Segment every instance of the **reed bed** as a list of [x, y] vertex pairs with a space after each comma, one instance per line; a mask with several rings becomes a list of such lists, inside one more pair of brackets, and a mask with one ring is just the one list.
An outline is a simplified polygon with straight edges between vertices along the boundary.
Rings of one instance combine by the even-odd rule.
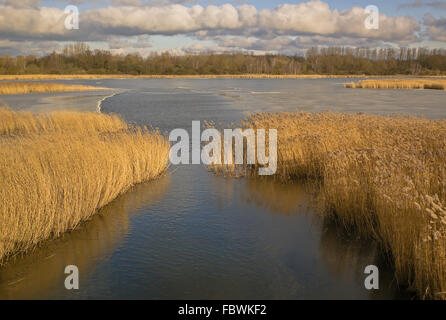
[[58, 237], [64, 232], [74, 229], [83, 221], [88, 220], [99, 209], [136, 184], [156, 178], [167, 169], [170, 144], [158, 131], [137, 127], [129, 127], [115, 116], [109, 116], [92, 113], [62, 113], [46, 115], [35, 115], [7, 110], [1, 110], [1, 118], [10, 113], [9, 119], [14, 119], [12, 125], [5, 121], [0, 122], [0, 211], [0, 262], [4, 262], [12, 255], [30, 250], [44, 240]]
[[[278, 128], [278, 169], [275, 177], [283, 181], [296, 180], [313, 181], [320, 189], [324, 217], [339, 222], [346, 230], [378, 242], [393, 264], [398, 283], [416, 292], [420, 298], [446, 299], [446, 161], [446, 120], [431, 120], [413, 117], [392, 116], [388, 117], [362, 114], [310, 113], [276, 114], [268, 113], [253, 115], [242, 122], [241, 128]], [[227, 174], [244, 172], [231, 166], [213, 166], [218, 171]], [[248, 174], [256, 174], [258, 165], [253, 168], [244, 168]]]
[[29, 82], [17, 82], [13, 81], [11, 82], [0, 82], [0, 94], [8, 95], [13, 94], [41, 93], [46, 92], [60, 92], [83, 91], [87, 91], [105, 89], [91, 86], [79, 85], [71, 85], [56, 83]]
[[347, 88], [357, 88], [380, 89], [425, 89], [446, 90], [446, 79], [381, 79], [379, 80], [362, 80], [355, 83], [354, 82], [345, 84], [344, 87]]
[[11, 136], [36, 135], [45, 133], [50, 134], [57, 133], [66, 134], [75, 133], [88, 135], [96, 133], [107, 133], [125, 131], [129, 129], [128, 124], [116, 115], [107, 115], [99, 113], [85, 112], [86, 113], [65, 111], [58, 111], [50, 113], [35, 113], [23, 111], [15, 111], [8, 108], [0, 107], [0, 137]]

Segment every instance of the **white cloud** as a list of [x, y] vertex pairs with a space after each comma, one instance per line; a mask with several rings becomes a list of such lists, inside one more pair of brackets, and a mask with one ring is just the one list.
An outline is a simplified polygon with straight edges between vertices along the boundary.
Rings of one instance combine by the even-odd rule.
[[67, 40], [82, 36], [87, 40], [102, 34], [110, 35], [171, 34], [181, 34], [206, 30], [215, 31], [231, 34], [241, 34], [246, 31], [265, 33], [271, 32], [282, 35], [312, 34], [316, 35], [360, 37], [393, 41], [402, 43], [416, 40], [415, 32], [419, 29], [419, 25], [413, 18], [405, 17], [389, 17], [382, 14], [380, 18], [380, 30], [367, 30], [364, 25], [366, 14], [364, 9], [356, 7], [346, 11], [331, 10], [327, 3], [316, 0], [304, 3], [292, 5], [284, 4], [272, 10], [266, 9], [259, 11], [252, 5], [244, 5], [236, 7], [230, 4], [219, 6], [210, 5], [205, 7], [197, 5], [190, 7], [182, 5], [152, 6], [148, 7], [132, 6], [112, 6], [89, 10], [81, 12], [81, 29], [77, 34], [64, 31], [63, 24], [65, 15], [61, 9], [42, 7], [38, 9], [26, 8], [16, 8], [9, 6], [1, 7], [0, 16], [0, 33], [4, 34], [34, 37], [64, 36]]
[[230, 4], [219, 6], [210, 5], [206, 7], [198, 6], [187, 7], [182, 5], [173, 5], [154, 7], [135, 7], [131, 6], [119, 7], [111, 7], [92, 10], [84, 13], [84, 18], [96, 28], [118, 33], [141, 32], [153, 34], [175, 34], [201, 31], [206, 30], [229, 34], [240, 34], [247, 31], [261, 33], [271, 32], [282, 35], [293, 35], [306, 34], [359, 37], [406, 43], [416, 40], [415, 32], [419, 30], [419, 24], [411, 17], [389, 17], [383, 14], [380, 15], [380, 30], [367, 30], [364, 25], [367, 14], [363, 8], [355, 7], [346, 11], [331, 10], [328, 4], [316, 0], [304, 3], [292, 5], [288, 4], [282, 5], [272, 10], [266, 9], [259, 11], [252, 5], [244, 5], [236, 7]]
[[46, 7], [36, 8], [19, 8], [11, 6], [0, 6], [0, 38], [22, 38], [26, 39], [47, 38], [54, 36], [62, 35], [67, 31], [64, 27], [65, 13], [61, 10], [57, 8], [50, 8]]
[[[304, 47], [306, 43], [343, 45], [358, 44], [362, 45], [384, 43], [407, 44], [418, 40], [417, 32], [421, 29], [419, 24], [413, 17], [390, 17], [384, 14], [380, 15], [380, 30], [367, 30], [364, 25], [366, 14], [363, 8], [356, 7], [342, 11], [331, 9], [327, 3], [317, 0], [296, 4], [285, 4], [273, 9], [258, 10], [255, 6], [249, 5], [235, 6], [231, 4], [203, 6], [199, 5], [187, 6], [175, 3], [196, 2], [192, 0], [157, 0], [149, 3], [138, 0], [113, 0], [110, 6], [80, 11], [80, 29], [70, 31], [63, 28], [66, 15], [62, 9], [38, 6], [40, 0], [24, 0], [19, 6], [15, 0], [0, 0], [0, 30], [0, 38], [15, 41], [103, 41], [109, 39], [109, 48], [115, 50], [120, 48], [135, 49], [148, 49], [149, 42], [136, 37], [146, 35], [173, 35], [182, 34], [213, 41], [218, 49], [272, 51], [288, 52], [298, 47]], [[443, 39], [441, 21], [429, 25], [429, 33], [432, 38]], [[126, 40], [125, 37], [134, 37]]]
[[442, 17], [438, 18], [438, 19], [429, 14], [427, 14], [424, 18], [424, 24], [427, 28], [426, 33], [431, 40], [440, 41], [446, 42], [446, 18]]
[[419, 29], [419, 25], [413, 18], [405, 17], [389, 17], [380, 13], [380, 25], [378, 30], [372, 30], [366, 29], [364, 24], [367, 14], [363, 8], [355, 7], [351, 9], [339, 12], [338, 10], [331, 10], [328, 4], [320, 1], [313, 1], [296, 5], [282, 5], [273, 10], [262, 10], [259, 15], [260, 25], [264, 30], [275, 30], [283, 34], [297, 33], [300, 34], [315, 34], [329, 36], [346, 36], [376, 39], [406, 43], [416, 40], [415, 32]]

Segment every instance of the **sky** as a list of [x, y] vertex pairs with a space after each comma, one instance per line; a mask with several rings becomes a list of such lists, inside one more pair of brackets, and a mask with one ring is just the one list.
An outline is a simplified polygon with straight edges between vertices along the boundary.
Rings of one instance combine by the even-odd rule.
[[[284, 0], [103, 0], [0, 0], [0, 54], [41, 56], [56, 51], [60, 51], [68, 44], [81, 41], [88, 43], [93, 49], [104, 49], [116, 54], [138, 53], [144, 56], [165, 51], [178, 55], [207, 52], [242, 52], [256, 54], [274, 54], [301, 55], [309, 48], [315, 46], [392, 47], [415, 47], [446, 48], [446, 1], [430, 0], [369, 0], [365, 1], [345, 0], [336, 1], [324, 0], [310, 0], [304, 1]], [[365, 10], [368, 5], [374, 5], [379, 11], [379, 26], [375, 24], [371, 13]], [[64, 11], [68, 5], [75, 6], [78, 11], [78, 29], [73, 21], [74, 11]]]

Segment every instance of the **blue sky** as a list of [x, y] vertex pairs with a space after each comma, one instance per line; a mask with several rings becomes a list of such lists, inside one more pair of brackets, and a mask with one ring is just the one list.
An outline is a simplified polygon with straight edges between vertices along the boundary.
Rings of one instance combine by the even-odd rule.
[[[202, 1], [184, 0], [72, 0], [0, 0], [0, 53], [17, 54], [30, 53], [40, 55], [56, 50], [61, 50], [66, 44], [78, 41], [87, 42], [91, 47], [109, 50], [115, 53], [138, 53], [142, 55], [168, 50], [175, 54], [196, 53], [205, 51], [224, 52], [234, 52], [300, 54], [313, 45], [324, 46], [339, 45], [363, 47], [406, 46], [446, 47], [446, 1], [430, 0], [399, 0], [389, 1], [379, 0], [361, 1], [345, 0], [337, 1], [327, 0], [289, 1], [271, 0], [208, 0]], [[79, 7], [80, 30], [67, 31], [63, 24], [67, 15], [63, 10], [69, 3]], [[378, 30], [365, 30], [364, 23], [367, 15], [363, 9], [369, 5], [376, 5], [380, 11], [380, 25]]]

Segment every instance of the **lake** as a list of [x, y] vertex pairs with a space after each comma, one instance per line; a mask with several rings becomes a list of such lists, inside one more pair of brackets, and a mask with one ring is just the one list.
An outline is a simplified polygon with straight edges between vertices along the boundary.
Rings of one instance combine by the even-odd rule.
[[[397, 288], [390, 269], [386, 266], [373, 243], [361, 241], [320, 218], [317, 203], [310, 187], [298, 184], [281, 184], [268, 179], [238, 179], [222, 177], [209, 173], [204, 165], [170, 166], [169, 172], [158, 180], [136, 186], [101, 210], [99, 214], [76, 230], [56, 240], [44, 242], [40, 247], [0, 268], [0, 299], [239, 299], [404, 299], [410, 296]], [[113, 88], [111, 92], [40, 94], [0, 96], [0, 100], [14, 108], [41, 111], [68, 109], [96, 110], [97, 101], [116, 92], [101, 103], [103, 113], [116, 113], [134, 124], [158, 126], [164, 133], [176, 128], [191, 129], [192, 120], [210, 120], [227, 127], [253, 112], [310, 111], [362, 112], [378, 114], [419, 114], [433, 119], [446, 117], [445, 92], [433, 90], [382, 90], [346, 89], [341, 85], [349, 79], [259, 80], [206, 79], [200, 80], [172, 79], [112, 79], [108, 80], [66, 80], [66, 82]], [[380, 290], [371, 291], [364, 289], [364, 268], [370, 264], [380, 267]], [[80, 290], [70, 292], [64, 288], [64, 270], [67, 265], [77, 265], [80, 273]]]

